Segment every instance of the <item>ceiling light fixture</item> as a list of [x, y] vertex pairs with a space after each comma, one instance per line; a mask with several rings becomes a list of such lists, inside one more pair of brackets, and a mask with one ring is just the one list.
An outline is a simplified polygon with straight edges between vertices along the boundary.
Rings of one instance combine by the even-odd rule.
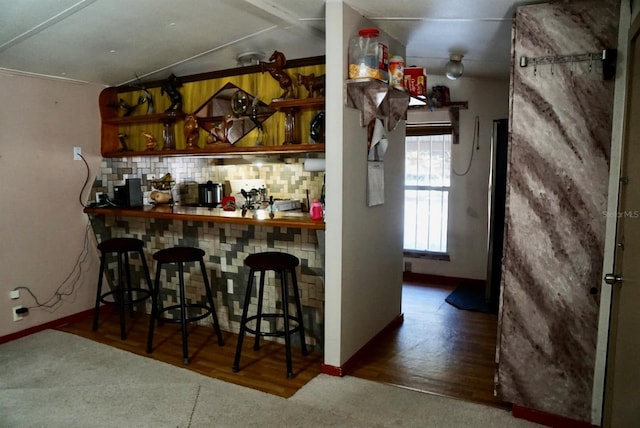
[[455, 80], [460, 77], [463, 73], [464, 67], [461, 61], [464, 55], [460, 54], [450, 54], [450, 61], [446, 64], [445, 69], [446, 73], [446, 77], [452, 80]]
[[266, 56], [264, 52], [245, 52], [237, 55], [237, 66], [240, 67], [254, 65], [258, 65], [260, 61], [264, 59]]

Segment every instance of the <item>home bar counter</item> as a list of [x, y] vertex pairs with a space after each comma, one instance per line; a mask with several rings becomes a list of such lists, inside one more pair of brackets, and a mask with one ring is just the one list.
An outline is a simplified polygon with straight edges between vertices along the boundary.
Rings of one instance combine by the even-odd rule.
[[325, 229], [324, 221], [312, 220], [309, 214], [297, 211], [274, 211], [271, 218], [268, 209], [247, 210], [244, 216], [240, 209], [233, 211], [226, 211], [220, 208], [195, 207], [178, 205], [159, 204], [157, 205], [146, 205], [140, 208], [111, 207], [101, 208], [86, 207], [83, 212], [92, 215], [100, 215], [149, 218], [188, 221], [200, 221], [216, 223], [222, 223], [294, 228], [321, 230]]
[[[205, 264], [212, 289], [221, 330], [238, 334], [242, 305], [247, 284], [249, 270], [244, 264], [244, 260], [249, 254], [265, 251], [275, 251], [286, 252], [295, 256], [300, 260], [300, 265], [296, 271], [301, 297], [307, 344], [320, 351], [323, 347], [324, 323], [324, 222], [311, 220], [309, 214], [298, 211], [276, 211], [271, 219], [267, 210], [247, 211], [243, 217], [241, 210], [225, 211], [219, 208], [196, 207], [176, 205], [146, 205], [141, 208], [98, 208], [88, 207], [83, 210], [89, 217], [97, 242], [114, 237], [131, 237], [145, 241], [145, 256], [153, 277], [155, 273], [155, 263], [152, 256], [156, 251], [174, 246], [193, 246], [205, 251]], [[186, 264], [185, 271], [187, 300], [196, 302], [204, 300], [204, 289], [198, 266], [194, 264]], [[266, 277], [264, 311], [278, 312], [281, 299], [276, 283], [280, 278], [270, 271]], [[163, 269], [160, 280], [163, 288], [169, 289], [164, 298], [164, 305], [175, 304], [178, 278], [173, 269]], [[133, 255], [130, 260], [134, 285], [142, 280], [142, 266], [137, 256]], [[108, 262], [109, 274], [107, 278], [109, 282], [117, 275], [117, 265], [115, 257]], [[271, 325], [272, 331], [282, 327]], [[149, 302], [145, 311], [150, 312]]]

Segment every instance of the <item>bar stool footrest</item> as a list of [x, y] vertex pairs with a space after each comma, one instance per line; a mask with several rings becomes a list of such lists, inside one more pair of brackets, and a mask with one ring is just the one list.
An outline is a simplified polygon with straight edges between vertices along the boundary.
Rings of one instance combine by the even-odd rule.
[[[284, 319], [284, 314], [278, 313], [265, 313], [260, 316], [256, 315], [248, 317], [245, 323], [245, 331], [258, 336], [269, 337], [283, 337], [287, 334], [283, 331], [267, 332], [259, 332], [254, 329], [251, 329], [248, 325], [249, 322], [256, 320], [259, 318], [265, 319], [266, 318], [280, 318]], [[289, 335], [300, 331], [299, 321], [298, 317], [293, 316], [289, 315], [288, 319], [298, 323], [298, 326], [290, 327], [289, 331]]]
[[[130, 301], [126, 300], [124, 304], [129, 305], [141, 302], [146, 300], [151, 297], [151, 291], [141, 288], [130, 288], [131, 292], [135, 292], [140, 294], [140, 296]], [[100, 297], [100, 302], [106, 304], [118, 304], [118, 302], [114, 300], [106, 300], [106, 298], [110, 296], [120, 294], [120, 288], [115, 286], [111, 291], [103, 293]], [[124, 294], [127, 295], [130, 289], [125, 289]]]
[[[185, 320], [187, 322], [194, 322], [203, 319], [212, 314], [212, 310], [210, 307], [203, 304], [197, 304], [192, 303], [184, 305], [188, 312], [189, 309], [200, 309], [206, 311], [199, 315], [191, 317], [186, 317]], [[164, 312], [168, 312], [174, 310], [181, 310], [181, 305], [176, 304], [159, 309], [157, 319], [169, 323], [181, 323], [181, 318], [167, 318], [160, 315]]]

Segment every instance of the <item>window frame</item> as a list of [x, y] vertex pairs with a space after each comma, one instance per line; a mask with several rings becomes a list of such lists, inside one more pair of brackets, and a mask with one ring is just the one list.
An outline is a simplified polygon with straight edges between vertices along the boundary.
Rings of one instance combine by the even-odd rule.
[[[406, 137], [434, 136], [443, 135], [451, 135], [451, 144], [453, 144], [454, 134], [454, 125], [450, 122], [427, 122], [429, 123], [407, 124], [406, 129], [405, 145], [406, 143]], [[447, 246], [446, 251], [442, 252], [430, 251], [423, 251], [411, 249], [408, 250], [404, 248], [404, 238], [403, 241], [403, 255], [406, 257], [428, 259], [435, 260], [450, 261], [448, 241], [448, 215], [447, 217]], [[410, 190], [417, 190], [451, 191], [451, 182], [448, 186], [433, 186], [411, 185], [403, 185], [403, 191]], [[405, 153], [405, 163], [406, 161], [406, 151]], [[447, 200], [447, 209], [449, 204]]]

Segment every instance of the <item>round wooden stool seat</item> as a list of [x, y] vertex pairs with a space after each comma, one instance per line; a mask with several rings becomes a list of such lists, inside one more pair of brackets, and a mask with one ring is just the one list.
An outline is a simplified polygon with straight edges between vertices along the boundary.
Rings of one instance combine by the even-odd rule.
[[134, 238], [113, 238], [102, 241], [97, 247], [101, 252], [130, 252], [142, 250], [144, 247], [144, 243], [142, 240]]
[[157, 251], [153, 256], [155, 260], [161, 263], [174, 263], [199, 262], [204, 257], [205, 253], [202, 249], [191, 247], [174, 247]]
[[244, 263], [251, 268], [257, 271], [264, 270], [284, 271], [283, 270], [295, 269], [299, 264], [298, 258], [290, 254], [279, 252], [263, 252], [252, 254], [246, 257]]

